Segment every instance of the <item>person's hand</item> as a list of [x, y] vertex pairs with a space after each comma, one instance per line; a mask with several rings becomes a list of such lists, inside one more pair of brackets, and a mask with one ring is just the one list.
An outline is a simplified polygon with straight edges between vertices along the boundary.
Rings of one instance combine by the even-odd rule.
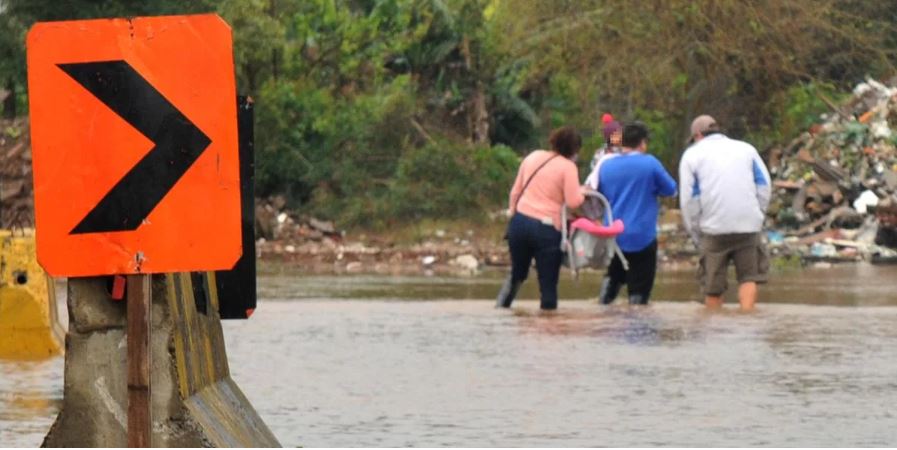
[[590, 186], [586, 185], [582, 185], [580, 189], [581, 194], [585, 196], [597, 192]]

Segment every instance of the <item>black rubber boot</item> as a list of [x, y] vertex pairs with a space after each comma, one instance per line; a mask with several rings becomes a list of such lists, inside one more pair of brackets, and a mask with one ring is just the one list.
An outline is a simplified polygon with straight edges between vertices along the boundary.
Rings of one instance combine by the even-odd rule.
[[523, 281], [514, 282], [511, 276], [508, 276], [503, 285], [498, 295], [496, 303], [496, 308], [510, 308], [511, 305]]
[[610, 277], [605, 277], [602, 282], [601, 289], [599, 295], [599, 299], [600, 303], [605, 305], [613, 303], [618, 295], [620, 290], [622, 286], [621, 283], [613, 282]]
[[629, 295], [629, 304], [632, 305], [647, 305], [648, 303], [648, 299], [639, 294]]

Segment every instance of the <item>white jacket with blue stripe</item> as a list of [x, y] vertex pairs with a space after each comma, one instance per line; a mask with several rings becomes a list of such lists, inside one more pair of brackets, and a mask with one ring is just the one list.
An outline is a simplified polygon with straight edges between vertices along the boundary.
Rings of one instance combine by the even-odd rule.
[[722, 134], [716, 133], [705, 137], [687, 149], [683, 155], [679, 165], [680, 205], [685, 226], [696, 244], [702, 234], [715, 235], [737, 233], [749, 233], [761, 231], [771, 195], [770, 177], [767, 168], [754, 147], [746, 142], [731, 139]]

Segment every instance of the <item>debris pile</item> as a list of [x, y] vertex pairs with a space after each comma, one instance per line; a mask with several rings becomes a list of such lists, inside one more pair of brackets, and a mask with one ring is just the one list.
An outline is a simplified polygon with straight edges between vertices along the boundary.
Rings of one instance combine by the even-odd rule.
[[831, 105], [835, 111], [823, 117], [823, 123], [812, 127], [785, 147], [769, 150], [769, 166], [773, 181], [773, 197], [768, 213], [776, 230], [768, 234], [773, 252], [783, 256], [795, 255], [807, 260], [832, 261], [854, 261], [864, 259], [883, 261], [897, 257], [884, 237], [894, 225], [875, 216], [887, 214], [897, 192], [897, 89], [871, 79], [856, 86], [851, 98], [841, 106]]
[[302, 241], [321, 241], [325, 238], [338, 241], [342, 240], [345, 233], [341, 231], [337, 231], [335, 226], [332, 222], [319, 220], [308, 216], [293, 214], [285, 209], [286, 201], [283, 196], [275, 196], [263, 201], [256, 199], [255, 217], [256, 227], [255, 231], [257, 240], [293, 242]]
[[691, 270], [698, 261], [698, 251], [685, 229], [683, 224], [680, 209], [662, 208], [657, 227], [658, 251], [658, 260], [667, 268], [683, 270]]
[[0, 228], [4, 229], [33, 227], [33, 184], [31, 170], [31, 159], [30, 130], [26, 119], [0, 120]]
[[314, 272], [379, 273], [410, 274], [423, 272], [437, 274], [476, 275], [485, 266], [504, 266], [509, 264], [507, 250], [503, 242], [496, 243], [488, 239], [477, 239], [473, 229], [455, 233], [444, 230], [422, 231], [415, 238], [404, 237], [415, 242], [400, 244], [381, 237], [357, 236], [357, 240], [349, 239], [345, 231], [338, 230], [332, 222], [298, 214], [286, 208], [286, 201], [281, 197], [277, 196], [263, 200], [256, 200], [256, 245], [259, 258], [281, 260], [302, 264], [305, 270]]

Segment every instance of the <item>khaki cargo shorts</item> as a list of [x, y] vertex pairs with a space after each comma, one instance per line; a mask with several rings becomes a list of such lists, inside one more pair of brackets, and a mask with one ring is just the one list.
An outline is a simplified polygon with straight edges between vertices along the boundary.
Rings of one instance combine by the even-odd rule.
[[760, 233], [705, 235], [701, 237], [701, 256], [697, 276], [704, 295], [717, 296], [723, 294], [727, 288], [727, 274], [730, 261], [734, 261], [738, 283], [753, 282], [760, 284], [766, 283], [769, 264], [767, 250]]

